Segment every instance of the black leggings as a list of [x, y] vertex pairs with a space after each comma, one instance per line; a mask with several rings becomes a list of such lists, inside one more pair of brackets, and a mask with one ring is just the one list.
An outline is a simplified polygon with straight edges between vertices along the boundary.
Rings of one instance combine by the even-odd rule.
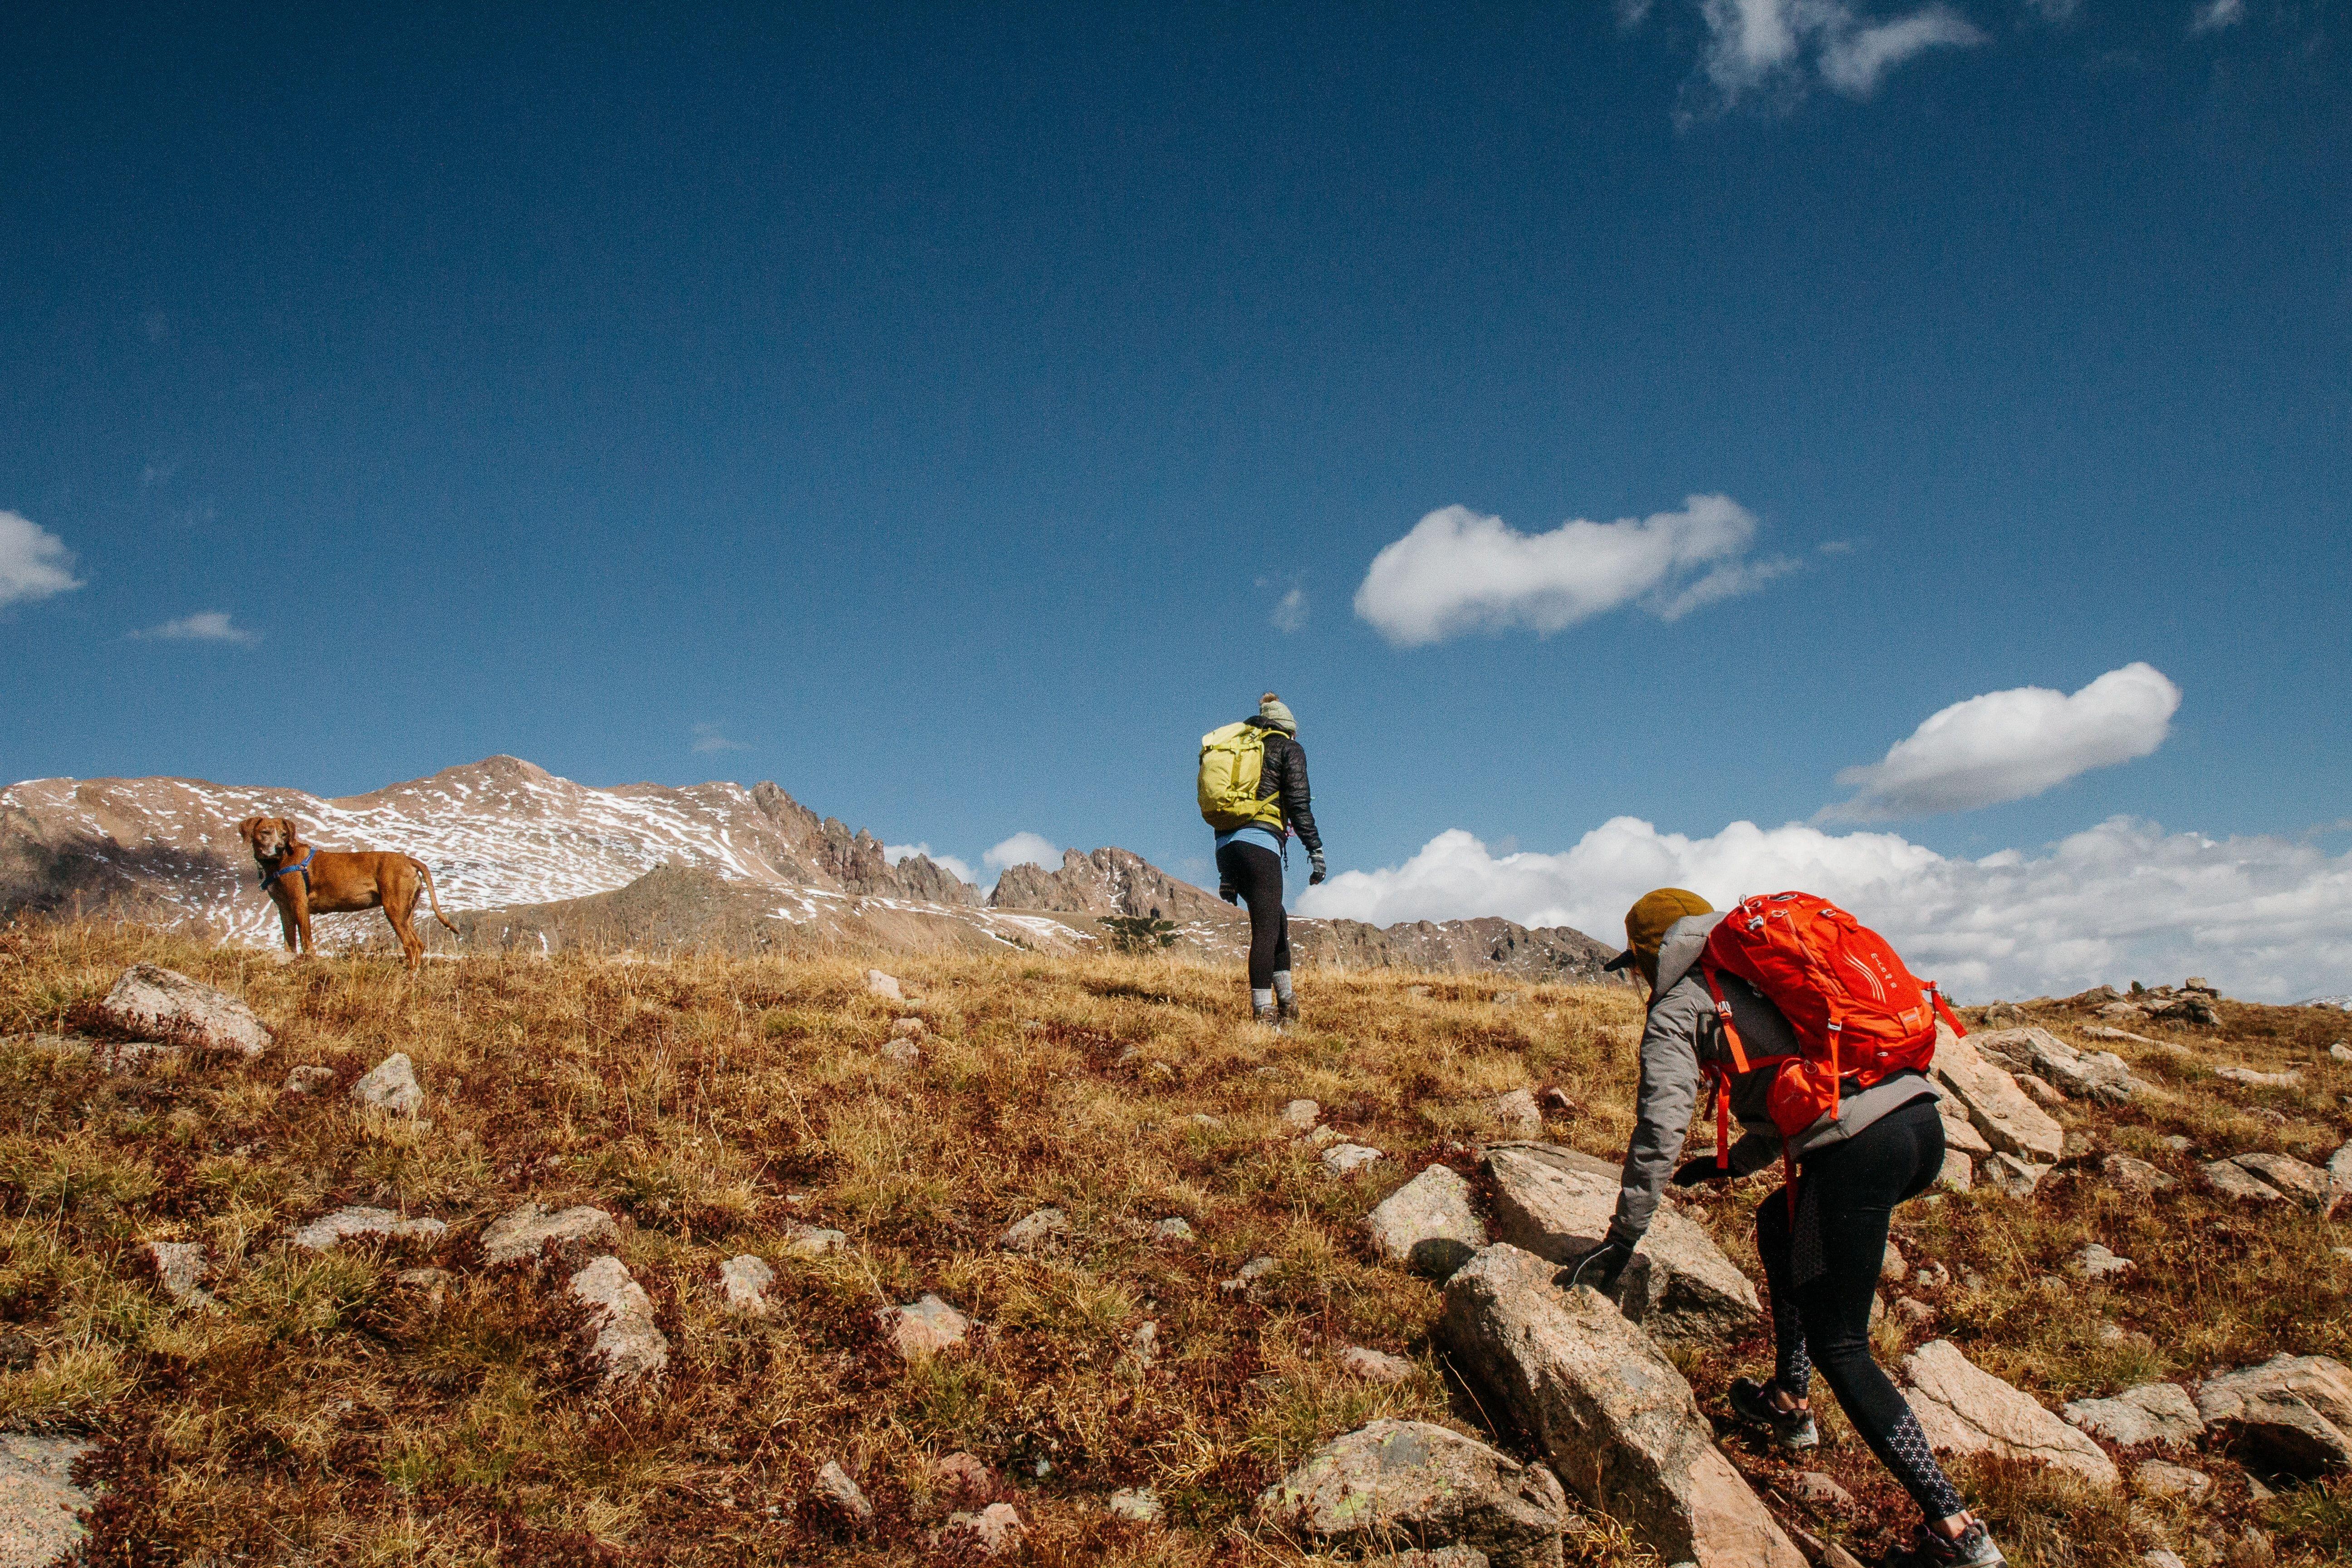
[[1291, 969], [1286, 913], [1283, 904], [1283, 865], [1280, 856], [1260, 845], [1237, 839], [1216, 850], [1216, 861], [1222, 882], [1236, 889], [1248, 909], [1253, 928], [1248, 964], [1249, 984], [1253, 990], [1270, 990], [1275, 973]]
[[1776, 1351], [1776, 1382], [1794, 1398], [1806, 1398], [1815, 1364], [1850, 1420], [1885, 1466], [1932, 1520], [1958, 1514], [1965, 1505], [1933, 1457], [1910, 1407], [1872, 1357], [1868, 1320], [1885, 1255], [1891, 1209], [1927, 1190], [1941, 1171], [1945, 1152], [1942, 1122], [1932, 1099], [1922, 1099], [1888, 1114], [1850, 1140], [1820, 1151], [1800, 1164], [1793, 1222], [1787, 1188], [1775, 1191], [1756, 1210], [1758, 1245], [1770, 1293]]

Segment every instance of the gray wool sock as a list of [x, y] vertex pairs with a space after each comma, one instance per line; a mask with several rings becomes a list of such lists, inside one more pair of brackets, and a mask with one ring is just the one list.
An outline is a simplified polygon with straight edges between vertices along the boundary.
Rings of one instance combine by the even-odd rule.
[[1274, 995], [1286, 1004], [1294, 998], [1292, 974], [1289, 970], [1280, 970], [1272, 975]]
[[1269, 1008], [1274, 1005], [1275, 994], [1271, 989], [1253, 989], [1251, 993], [1254, 1009], [1262, 1010]]

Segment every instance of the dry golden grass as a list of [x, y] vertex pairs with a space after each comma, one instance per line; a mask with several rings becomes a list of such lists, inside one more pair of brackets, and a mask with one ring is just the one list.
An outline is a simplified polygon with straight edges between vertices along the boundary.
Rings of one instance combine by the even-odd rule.
[[[1521, 1085], [1559, 1084], [1582, 1110], [1549, 1135], [1613, 1158], [1629, 1129], [1639, 1003], [1626, 991], [1517, 984], [1518, 1005], [1493, 1006], [1497, 982], [1391, 973], [1305, 975], [1306, 1027], [1285, 1037], [1243, 1023], [1238, 975], [1157, 958], [890, 958], [915, 1005], [869, 996], [860, 956], [784, 960], [465, 957], [411, 977], [374, 956], [283, 963], [123, 927], [60, 924], [0, 931], [0, 1037], [52, 1031], [134, 961], [155, 960], [243, 994], [279, 1032], [255, 1063], [166, 1059], [109, 1078], [82, 1051], [9, 1039], [0, 1058], [0, 1426], [92, 1432], [108, 1488], [94, 1544], [105, 1563], [873, 1563], [922, 1560], [946, 1506], [930, 1467], [958, 1450], [981, 1456], [1021, 1510], [1036, 1562], [1196, 1564], [1309, 1560], [1252, 1521], [1255, 1495], [1315, 1444], [1383, 1414], [1478, 1426], [1428, 1338], [1437, 1290], [1370, 1258], [1359, 1222], [1370, 1205], [1430, 1162], [1472, 1173], [1481, 1098]], [[2352, 1274], [2338, 1230], [2309, 1215], [2228, 1212], [2193, 1189], [2126, 1203], [2087, 1173], [2061, 1173], [2032, 1204], [1971, 1195], [1903, 1212], [1904, 1247], [1976, 1279], [1930, 1298], [1973, 1358], [2051, 1402], [2286, 1350], [2352, 1354]], [[2305, 1068], [2301, 1091], [2245, 1091], [2152, 1047], [2139, 1064], [2168, 1093], [2123, 1111], [2068, 1115], [2096, 1143], [2189, 1170], [2161, 1137], [2322, 1156], [2346, 1135], [2350, 1073], [2258, 1009], [2232, 1018], [2229, 1058]], [[604, 1205], [624, 1221], [618, 1253], [654, 1300], [674, 1359], [658, 1393], [601, 1397], [561, 1277], [481, 1268], [480, 1228], [521, 1200]], [[2147, 1522], [2031, 1476], [1988, 1468], [1968, 1479], [2032, 1564], [2133, 1562]], [[2267, 1519], [2286, 1561], [2322, 1561], [2344, 1541], [2344, 1494], [2306, 1489], [2255, 1509], [2232, 1467], [2216, 1463], [2237, 1520]], [[292, 1226], [349, 1203], [446, 1219], [444, 1238], [299, 1253], [284, 1242]], [[874, 1313], [931, 1290], [981, 1325], [965, 1349], [908, 1367], [882, 1345]], [[1867, 1549], [1903, 1510], [1865, 1452], [1850, 1439], [1818, 1457], [1860, 1500], [1846, 1517], [1787, 1516]], [[1337, 1181], [1277, 1126], [1281, 1104], [1302, 1095], [1391, 1161]], [[415, 1060], [429, 1127], [360, 1116], [340, 1090], [392, 1050]], [[201, 1240], [212, 1254], [214, 1309], [176, 1306], [157, 1290], [142, 1243]], [[2035, 1283], [2089, 1237], [2140, 1261], [2120, 1286], [2055, 1293]], [[840, 1531], [807, 1504], [817, 1467], [837, 1458], [879, 1510], [869, 1529]], [[776, 1266], [772, 1314], [747, 1321], [720, 1309], [717, 1265], [742, 1252]], [[1022, 1258], [993, 1247], [1007, 1224], [1046, 1204], [1068, 1213], [1075, 1237], [1060, 1253]], [[1698, 1205], [1731, 1255], [1752, 1268], [1752, 1185]], [[1423, 1371], [1400, 1388], [1349, 1378], [1335, 1358], [1352, 1343], [1410, 1356]], [[1761, 1341], [1686, 1359], [1704, 1402], [1762, 1357]], [[1589, 1521], [1571, 1542], [1585, 1563], [1642, 1562], [1608, 1521]], [[1163, 1525], [1116, 1521], [1102, 1500], [1141, 1484], [1160, 1489]], [[921, 1064], [898, 1068], [877, 1055], [895, 1018], [926, 1019]], [[846, 1231], [847, 1251], [810, 1262], [782, 1249], [804, 1223]], [[1790, 1468], [1738, 1440], [1734, 1457], [1762, 1486], [1785, 1491]], [[1256, 1255], [1277, 1263], [1248, 1297], [1217, 1288]], [[326, 1093], [282, 1093], [289, 1068], [335, 1068]], [[1158, 1323], [1159, 1359], [1145, 1367], [1129, 1348], [1143, 1321]], [[397, 1277], [426, 1264], [453, 1271], [439, 1293]], [[1194, 1242], [1154, 1241], [1151, 1223], [1186, 1218]], [[2101, 1340], [2099, 1318], [2153, 1342]]]

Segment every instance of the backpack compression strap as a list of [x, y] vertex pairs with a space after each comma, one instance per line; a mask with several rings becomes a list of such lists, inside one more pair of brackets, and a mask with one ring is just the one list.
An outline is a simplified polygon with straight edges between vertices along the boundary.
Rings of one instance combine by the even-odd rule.
[[[1712, 996], [1722, 1033], [1738, 1071], [1743, 1075], [1750, 1069], [1729, 1005], [1722, 992], [1715, 967], [1701, 961], [1701, 971]], [[1728, 1077], [1717, 1064], [1710, 1068], [1716, 1086], [1717, 1169], [1728, 1170]]]

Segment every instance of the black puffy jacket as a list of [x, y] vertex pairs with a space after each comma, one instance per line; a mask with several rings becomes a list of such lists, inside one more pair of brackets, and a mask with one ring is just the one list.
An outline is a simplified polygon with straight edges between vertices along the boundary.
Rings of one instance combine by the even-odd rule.
[[1278, 798], [1286, 826], [1312, 854], [1320, 854], [1323, 846], [1311, 811], [1311, 795], [1304, 750], [1297, 739], [1255, 717], [1244, 721], [1265, 731], [1263, 771], [1257, 795], [1260, 799]]

